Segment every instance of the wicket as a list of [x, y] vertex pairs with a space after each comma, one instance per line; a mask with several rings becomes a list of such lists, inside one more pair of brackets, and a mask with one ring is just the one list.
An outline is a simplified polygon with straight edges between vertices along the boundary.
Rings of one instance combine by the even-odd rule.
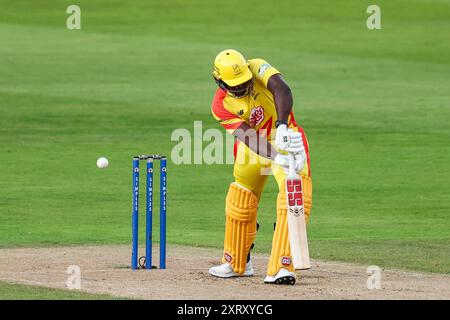
[[[166, 199], [167, 195], [166, 156], [162, 155], [141, 155], [133, 157], [133, 161], [132, 210], [132, 248], [131, 267], [133, 271], [140, 267], [149, 270], [153, 268], [152, 263], [152, 230], [153, 208], [153, 164], [154, 160], [160, 160], [160, 265], [160, 269], [166, 269], [166, 209], [167, 203]], [[147, 164], [146, 187], [146, 245], [145, 256], [139, 259], [145, 258], [145, 263], [138, 264], [138, 239], [139, 193], [139, 164], [141, 160], [146, 160]]]

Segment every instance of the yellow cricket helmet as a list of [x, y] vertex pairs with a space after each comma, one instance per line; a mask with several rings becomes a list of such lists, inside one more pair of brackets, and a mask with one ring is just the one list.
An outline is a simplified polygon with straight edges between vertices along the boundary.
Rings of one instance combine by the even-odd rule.
[[253, 75], [249, 68], [249, 64], [245, 59], [241, 53], [233, 49], [227, 49], [220, 52], [215, 58], [213, 76], [216, 82], [222, 89], [227, 90], [230, 95], [239, 98], [247, 95], [253, 82]]

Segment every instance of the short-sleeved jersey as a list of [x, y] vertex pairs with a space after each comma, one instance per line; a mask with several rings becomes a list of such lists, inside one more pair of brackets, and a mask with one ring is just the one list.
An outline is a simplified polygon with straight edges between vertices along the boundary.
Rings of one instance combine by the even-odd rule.
[[[267, 86], [269, 79], [272, 75], [281, 73], [266, 61], [262, 59], [252, 59], [247, 62], [249, 62], [249, 67], [254, 77], [254, 82], [250, 94], [242, 98], [235, 98], [227, 94], [225, 90], [218, 88], [215, 94], [212, 105], [212, 113], [216, 120], [231, 134], [244, 122], [248, 123], [250, 126], [269, 139], [271, 138], [271, 132], [277, 120], [277, 114], [273, 97]], [[296, 125], [292, 112], [288, 118], [289, 124]]]

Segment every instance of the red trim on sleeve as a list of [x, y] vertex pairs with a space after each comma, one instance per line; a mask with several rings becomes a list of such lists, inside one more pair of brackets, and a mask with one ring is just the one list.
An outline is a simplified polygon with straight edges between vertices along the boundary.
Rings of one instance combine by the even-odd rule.
[[227, 130], [233, 130], [233, 132], [241, 126], [244, 121], [240, 121], [242, 122], [237, 122], [229, 124], [227, 124], [221, 123], [222, 126]]
[[238, 118], [238, 117], [230, 112], [224, 108], [223, 101], [226, 96], [227, 92], [224, 90], [220, 88], [218, 88], [215, 94], [212, 104], [212, 110], [213, 114], [221, 120], [223, 121]]

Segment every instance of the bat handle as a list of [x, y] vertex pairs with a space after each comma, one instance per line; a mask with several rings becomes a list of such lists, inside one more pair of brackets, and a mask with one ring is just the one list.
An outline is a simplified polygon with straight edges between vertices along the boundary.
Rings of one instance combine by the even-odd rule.
[[288, 156], [289, 158], [289, 172], [288, 176], [291, 178], [296, 178], [297, 176], [295, 168], [295, 158], [293, 153], [289, 152]]

